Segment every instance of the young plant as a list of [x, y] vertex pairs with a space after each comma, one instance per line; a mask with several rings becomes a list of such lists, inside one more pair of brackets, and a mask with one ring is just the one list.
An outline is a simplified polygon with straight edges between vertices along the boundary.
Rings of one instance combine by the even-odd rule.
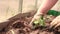
[[42, 15], [39, 20], [35, 20], [33, 23], [36, 25], [43, 26], [45, 26], [45, 23]]

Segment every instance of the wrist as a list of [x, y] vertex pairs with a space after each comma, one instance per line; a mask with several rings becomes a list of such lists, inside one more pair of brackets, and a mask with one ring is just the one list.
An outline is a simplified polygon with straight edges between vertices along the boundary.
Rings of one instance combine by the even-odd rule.
[[48, 9], [43, 8], [39, 8], [37, 12], [39, 14], [45, 15], [48, 11]]
[[41, 13], [38, 14], [37, 12], [34, 17], [34, 18], [38, 18], [38, 20], [41, 16], [45, 16]]
[[37, 12], [35, 15], [40, 16], [45, 14], [41, 12]]

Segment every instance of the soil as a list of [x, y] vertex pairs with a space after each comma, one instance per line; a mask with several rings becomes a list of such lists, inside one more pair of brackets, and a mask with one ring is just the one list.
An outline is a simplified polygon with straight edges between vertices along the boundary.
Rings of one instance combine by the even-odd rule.
[[[34, 13], [30, 13], [28, 16], [24, 16], [19, 18], [14, 18], [15, 16], [13, 18], [15, 19], [11, 19], [10, 24], [1, 31], [0, 30], [0, 34], [60, 34], [60, 33], [59, 29], [60, 31], [59, 27], [55, 28], [56, 29], [52, 28], [49, 28], [50, 24], [51, 21], [47, 21], [47, 19], [45, 25], [46, 23], [46, 27], [42, 27], [42, 26], [34, 28], [36, 29], [31, 29], [29, 26], [29, 24], [31, 20], [33, 17]], [[23, 13], [23, 15], [24, 15], [24, 14]], [[49, 23], [48, 24], [48, 22], [49, 22]]]

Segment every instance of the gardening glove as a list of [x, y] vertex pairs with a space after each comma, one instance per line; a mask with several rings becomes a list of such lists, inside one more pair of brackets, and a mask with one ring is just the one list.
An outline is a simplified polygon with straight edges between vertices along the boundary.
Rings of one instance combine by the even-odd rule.
[[57, 28], [56, 27], [60, 26], [60, 16], [58, 16], [50, 23], [51, 27]]

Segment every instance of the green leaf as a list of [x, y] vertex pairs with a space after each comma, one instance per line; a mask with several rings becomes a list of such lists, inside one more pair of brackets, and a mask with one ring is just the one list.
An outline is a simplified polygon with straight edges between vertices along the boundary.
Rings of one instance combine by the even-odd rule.
[[36, 26], [39, 22], [39, 20], [35, 20], [34, 23]]
[[36, 25], [45, 26], [45, 22], [43, 18], [43, 16], [41, 16], [39, 20], [35, 20], [34, 23]]
[[39, 25], [41, 26], [45, 26], [45, 22], [44, 19], [40, 19]]

